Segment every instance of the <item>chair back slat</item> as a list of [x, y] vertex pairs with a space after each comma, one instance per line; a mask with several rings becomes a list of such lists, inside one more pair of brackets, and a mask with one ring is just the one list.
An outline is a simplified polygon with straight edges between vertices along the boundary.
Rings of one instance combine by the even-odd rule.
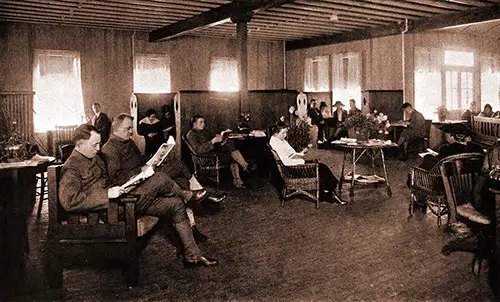
[[118, 203], [114, 202], [113, 202], [109, 204], [107, 220], [107, 224], [108, 223], [113, 225], [118, 223]]

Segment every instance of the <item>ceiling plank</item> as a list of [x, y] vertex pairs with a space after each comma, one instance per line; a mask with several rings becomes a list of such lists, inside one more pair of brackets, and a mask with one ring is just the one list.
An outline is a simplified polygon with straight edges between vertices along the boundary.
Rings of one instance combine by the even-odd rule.
[[208, 11], [192, 17], [164, 27], [151, 31], [149, 35], [149, 41], [152, 42], [177, 37], [197, 28], [209, 26], [235, 16], [252, 12], [257, 10], [266, 9], [270, 7], [282, 5], [283, 4], [294, 0], [255, 0], [253, 1], [237, 1], [222, 5]]
[[[416, 33], [428, 30], [479, 22], [497, 19], [500, 19], [500, 3], [487, 7], [469, 10], [465, 12], [454, 13], [450, 14], [423, 19], [408, 21], [408, 33]], [[286, 43], [286, 50], [290, 50], [299, 49], [317, 46], [347, 42], [351, 41], [368, 39], [399, 34], [404, 30], [404, 24], [393, 24], [395, 25], [384, 26], [370, 29], [358, 30], [347, 33], [324, 36], [296, 41], [291, 41]]]

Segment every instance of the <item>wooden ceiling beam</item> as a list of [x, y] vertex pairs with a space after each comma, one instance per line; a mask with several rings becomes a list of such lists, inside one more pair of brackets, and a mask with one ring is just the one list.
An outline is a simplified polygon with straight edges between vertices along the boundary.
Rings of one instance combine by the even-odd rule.
[[412, 9], [407, 9], [395, 6], [387, 6], [386, 4], [382, 4], [378, 0], [378, 4], [362, 1], [356, 0], [358, 1], [346, 0], [339, 0], [335, 2], [337, 3], [351, 7], [356, 7], [368, 9], [381, 12], [386, 12], [395, 13], [402, 16], [410, 18], [413, 17], [429, 17], [433, 15], [433, 13], [427, 12], [422, 12], [418, 10]]
[[[408, 33], [415, 33], [427, 30], [435, 29], [485, 21], [497, 19], [500, 19], [500, 4], [496, 4], [491, 6], [469, 10], [465, 12], [454, 13], [446, 15], [437, 16], [429, 18], [416, 20], [409, 20], [408, 25]], [[351, 41], [368, 39], [399, 34], [404, 30], [405, 24], [396, 24], [392, 25], [363, 30], [359, 30], [351, 32], [295, 41], [286, 42], [286, 50], [291, 50], [331, 44], [347, 42]]]
[[305, 14], [298, 18], [297, 14], [290, 12], [285, 13], [285, 12], [276, 13], [272, 11], [266, 11], [258, 13], [251, 19], [253, 20], [257, 19], [263, 16], [270, 18], [282, 18], [299, 20], [312, 23], [319, 24], [325, 24], [325, 20], [329, 24], [335, 23], [342, 24], [360, 26], [364, 27], [369, 26], [383, 25], [387, 25], [391, 22], [387, 22], [372, 20], [367, 20], [365, 15], [363, 19], [355, 17], [347, 17], [343, 16], [337, 21], [333, 22], [325, 17], [308, 16]]
[[269, 8], [274, 6], [278, 6], [294, 0], [254, 0], [250, 1], [236, 1], [226, 4], [220, 6], [203, 13], [167, 26], [151, 31], [149, 35], [149, 41], [152, 42], [173, 38], [184, 34], [199, 27], [205, 27], [213, 25], [223, 21], [229, 18], [238, 16]]
[[461, 11], [466, 10], [470, 8], [469, 6], [463, 4], [459, 4], [451, 2], [439, 0], [406, 0], [406, 2], [421, 4], [426, 5], [433, 7], [435, 7], [453, 10], [457, 11]]
[[364, 0], [364, 2], [366, 2], [378, 4], [383, 4], [392, 7], [396, 7], [427, 12], [437, 14], [445, 14], [450, 13], [450, 10], [445, 8], [435, 7], [423, 4], [417, 3], [413, 3], [406, 1], [381, 0]]

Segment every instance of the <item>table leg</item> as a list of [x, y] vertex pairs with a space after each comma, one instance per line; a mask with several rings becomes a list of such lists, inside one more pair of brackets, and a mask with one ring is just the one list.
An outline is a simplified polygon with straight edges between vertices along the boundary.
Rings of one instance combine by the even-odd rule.
[[355, 177], [356, 156], [356, 154], [355, 150], [357, 150], [353, 148], [352, 151], [352, 176], [351, 181], [350, 194], [349, 194], [351, 197], [354, 196]]
[[385, 162], [384, 153], [382, 148], [379, 149], [381, 157], [381, 158], [384, 174], [385, 181], [387, 188], [387, 193], [389, 196], [390, 198], [392, 195], [392, 193], [388, 179], [388, 177]]
[[344, 179], [345, 163], [346, 155], [348, 151], [346, 150], [345, 149], [343, 153], [343, 157], [341, 173], [339, 181], [338, 190], [338, 195], [341, 196], [343, 180]]

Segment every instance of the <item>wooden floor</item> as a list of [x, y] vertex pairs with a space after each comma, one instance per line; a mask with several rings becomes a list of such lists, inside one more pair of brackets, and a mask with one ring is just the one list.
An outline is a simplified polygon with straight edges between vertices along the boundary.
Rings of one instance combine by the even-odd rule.
[[[21, 292], [11, 300], [43, 300], [107, 301], [114, 300], [161, 301], [368, 301], [494, 301], [487, 280], [487, 264], [480, 277], [474, 277], [470, 271], [471, 254], [456, 253], [446, 257], [439, 253], [446, 238], [443, 228], [437, 228], [435, 217], [430, 214], [418, 214], [408, 219], [408, 190], [405, 184], [409, 162], [389, 160], [388, 167], [393, 196], [389, 199], [384, 188], [365, 188], [357, 190], [353, 200], [346, 206], [324, 203], [317, 210], [313, 202], [302, 199], [293, 199], [280, 206], [276, 191], [267, 177], [254, 177], [249, 180], [250, 188], [243, 191], [230, 188], [223, 188], [229, 195], [220, 212], [209, 214], [203, 212], [197, 217], [199, 229], [209, 237], [208, 241], [199, 245], [206, 255], [219, 258], [220, 266], [213, 268], [184, 269], [174, 247], [161, 232], [154, 233], [141, 255], [140, 286], [127, 290], [121, 271], [116, 265], [102, 266], [80, 266], [64, 270], [64, 290], [50, 291], [43, 273], [43, 248], [47, 227], [47, 213], [38, 223], [34, 214], [30, 221], [30, 236], [31, 252], [26, 270], [26, 280]], [[314, 150], [312, 156], [317, 156], [339, 175], [341, 155], [338, 151]], [[346, 189], [343, 198], [349, 199]]]

